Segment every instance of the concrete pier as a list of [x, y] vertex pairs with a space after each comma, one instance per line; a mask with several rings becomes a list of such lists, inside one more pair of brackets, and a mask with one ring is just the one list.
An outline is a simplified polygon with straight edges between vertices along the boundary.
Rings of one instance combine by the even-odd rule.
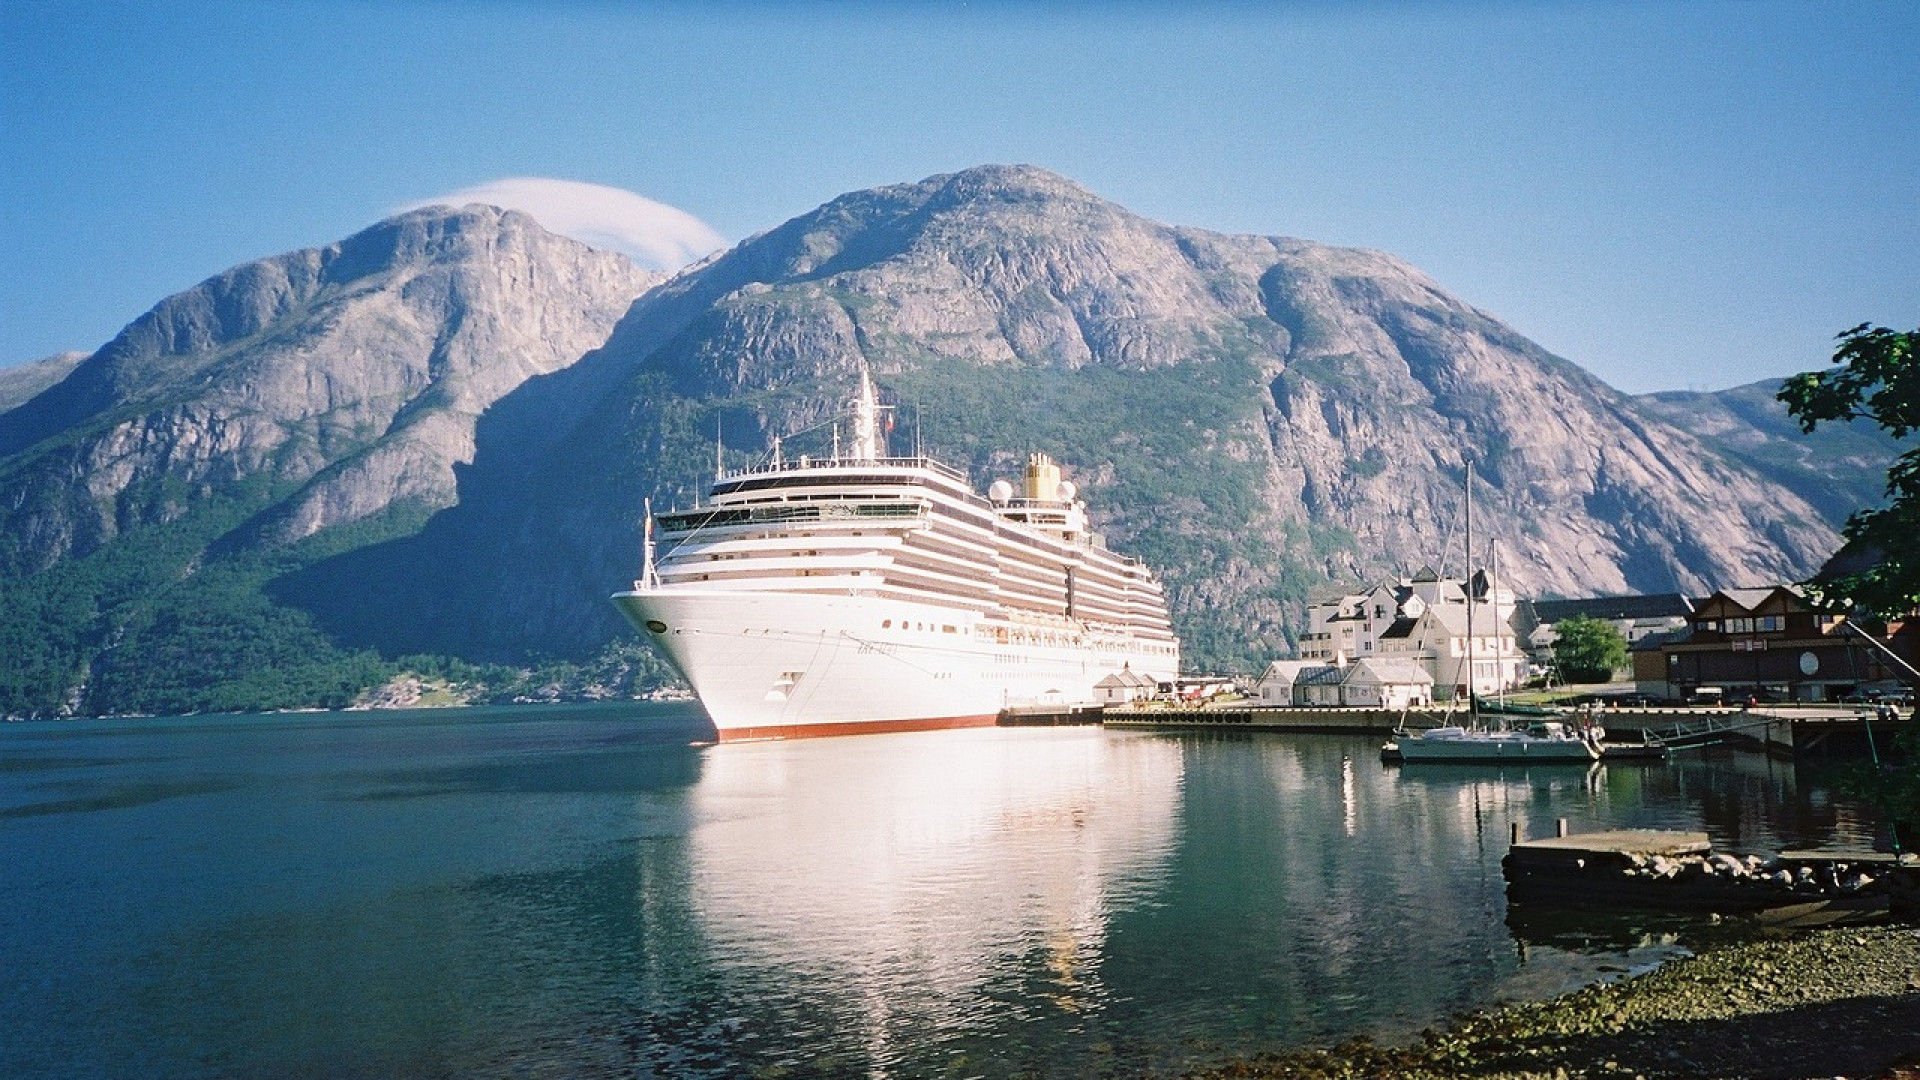
[[1168, 729], [1205, 729], [1388, 734], [1400, 729], [1423, 729], [1459, 723], [1467, 716], [1465, 709], [1388, 710], [1363, 708], [1243, 706], [1225, 705], [1221, 706], [1113, 706], [1106, 708], [1102, 722], [1109, 727], [1138, 727]]

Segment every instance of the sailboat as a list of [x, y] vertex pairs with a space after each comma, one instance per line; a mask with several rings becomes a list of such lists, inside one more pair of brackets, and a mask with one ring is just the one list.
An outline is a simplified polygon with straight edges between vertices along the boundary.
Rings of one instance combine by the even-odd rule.
[[[1590, 764], [1601, 756], [1600, 740], [1605, 734], [1592, 726], [1576, 726], [1563, 721], [1543, 719], [1516, 730], [1503, 726], [1492, 728], [1481, 725], [1478, 696], [1474, 686], [1475, 654], [1472, 559], [1471, 502], [1472, 464], [1466, 463], [1465, 520], [1467, 567], [1466, 683], [1469, 697], [1469, 724], [1449, 725], [1418, 732], [1401, 732], [1382, 748], [1383, 756], [1407, 763], [1437, 762], [1450, 763], [1503, 762]], [[1488, 589], [1496, 616], [1499, 608], [1494, 582], [1489, 578]]]

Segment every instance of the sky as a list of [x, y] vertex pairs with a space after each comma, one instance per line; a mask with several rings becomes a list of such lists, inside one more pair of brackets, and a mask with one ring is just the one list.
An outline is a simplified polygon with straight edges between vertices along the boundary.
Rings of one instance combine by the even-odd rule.
[[627, 3], [616, 0], [369, 0], [136, 3], [12, 1], [0, 6], [0, 366], [99, 346], [162, 298], [248, 260], [335, 242], [403, 208], [478, 190], [520, 193], [595, 240], [666, 263], [767, 230], [840, 194], [995, 162], [1037, 164], [1160, 222], [1385, 250], [1413, 262], [1450, 292], [1626, 392], [1719, 389], [1826, 365], [1837, 333], [1860, 323], [1920, 327], [1920, 2], [1476, 0], [1273, 0], [1269, 2]]

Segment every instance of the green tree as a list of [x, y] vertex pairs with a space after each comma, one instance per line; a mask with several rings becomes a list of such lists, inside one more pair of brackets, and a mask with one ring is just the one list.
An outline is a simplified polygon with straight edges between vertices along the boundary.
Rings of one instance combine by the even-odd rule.
[[[1900, 455], [1889, 470], [1885, 507], [1853, 513], [1843, 530], [1847, 545], [1824, 573], [1804, 584], [1810, 596], [1830, 606], [1891, 620], [1920, 610], [1920, 469], [1920, 445]], [[1862, 324], [1839, 335], [1831, 369], [1792, 376], [1777, 396], [1808, 433], [1824, 421], [1870, 419], [1899, 440], [1920, 429], [1920, 363], [1913, 348], [1920, 330], [1901, 332]], [[1843, 779], [1843, 787], [1879, 806], [1895, 829], [1896, 848], [1920, 829], [1920, 719], [1910, 718], [1892, 737], [1896, 761], [1859, 768]]]
[[1627, 644], [1621, 633], [1610, 622], [1582, 615], [1573, 615], [1556, 623], [1554, 629], [1556, 636], [1553, 646], [1555, 663], [1564, 681], [1589, 683], [1611, 681], [1614, 672], [1627, 663]]
[[[1920, 498], [1920, 445], [1900, 455], [1889, 470], [1885, 507], [1854, 512], [1842, 530], [1848, 544], [1827, 574], [1804, 584], [1810, 596], [1827, 605], [1866, 611], [1883, 618], [1893, 618], [1920, 609]], [[1841, 334], [1832, 361], [1837, 367], [1790, 377], [1777, 396], [1806, 433], [1825, 421], [1872, 420], [1898, 440], [1920, 429], [1920, 360], [1916, 360], [1914, 344], [1920, 330], [1902, 332], [1862, 324]]]

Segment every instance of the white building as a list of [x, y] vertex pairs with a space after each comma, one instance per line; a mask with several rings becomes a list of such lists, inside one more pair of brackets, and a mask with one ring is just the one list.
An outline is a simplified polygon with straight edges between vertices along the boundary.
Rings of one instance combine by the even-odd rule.
[[1408, 660], [1374, 657], [1349, 663], [1317, 664], [1306, 661], [1278, 661], [1271, 663], [1258, 684], [1260, 702], [1265, 705], [1399, 709], [1431, 705], [1433, 679], [1422, 667]]
[[1348, 667], [1348, 676], [1343, 684], [1342, 704], [1351, 707], [1369, 707], [1394, 710], [1423, 707], [1432, 705], [1434, 678], [1418, 664], [1406, 659], [1375, 657], [1358, 661]]
[[1158, 685], [1157, 680], [1133, 671], [1129, 666], [1105, 676], [1094, 685], [1096, 700], [1103, 704], [1124, 704], [1154, 698]]
[[1295, 704], [1295, 689], [1298, 676], [1305, 670], [1325, 666], [1314, 660], [1278, 660], [1270, 662], [1255, 686], [1255, 693], [1261, 705], [1288, 706]]
[[1398, 623], [1382, 641], [1383, 655], [1408, 659], [1419, 664], [1432, 676], [1438, 697], [1457, 700], [1466, 697], [1470, 664], [1472, 692], [1485, 696], [1524, 685], [1529, 670], [1527, 657], [1510, 625], [1496, 618], [1496, 604], [1475, 604], [1470, 628], [1467, 605], [1438, 604], [1427, 609], [1419, 618]]
[[1308, 605], [1308, 631], [1300, 640], [1301, 659], [1333, 664], [1379, 656], [1416, 662], [1431, 676], [1434, 692], [1443, 699], [1464, 697], [1469, 683], [1468, 654], [1472, 654], [1471, 683], [1475, 692], [1485, 695], [1524, 685], [1531, 666], [1513, 627], [1517, 604], [1513, 591], [1483, 570], [1469, 581], [1441, 577], [1425, 566], [1409, 578], [1363, 591], [1325, 593]]

